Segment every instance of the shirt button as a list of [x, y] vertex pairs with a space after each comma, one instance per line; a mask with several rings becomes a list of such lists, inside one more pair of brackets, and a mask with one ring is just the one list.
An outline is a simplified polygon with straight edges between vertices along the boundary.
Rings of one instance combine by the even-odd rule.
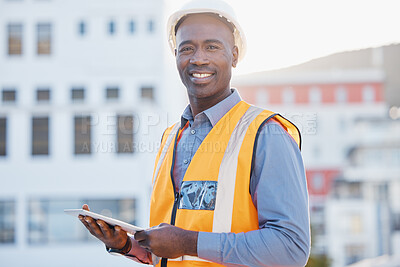
[[191, 134], [193, 135], [197, 132], [195, 130], [191, 130]]
[[187, 165], [188, 161], [186, 158], [183, 162], [184, 162], [185, 165], [186, 163]]

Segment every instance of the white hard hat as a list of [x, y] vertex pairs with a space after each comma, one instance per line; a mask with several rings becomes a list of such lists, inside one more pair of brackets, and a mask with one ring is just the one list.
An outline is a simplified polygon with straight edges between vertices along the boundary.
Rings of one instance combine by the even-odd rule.
[[174, 13], [169, 17], [167, 25], [167, 31], [169, 42], [170, 47], [173, 53], [175, 53], [176, 45], [176, 36], [175, 27], [182, 17], [190, 14], [209, 13], [214, 13], [224, 18], [233, 25], [234, 31], [233, 33], [234, 37], [235, 44], [238, 48], [239, 54], [239, 61], [244, 57], [246, 50], [246, 39], [242, 29], [237, 21], [236, 16], [231, 6], [229, 6], [226, 2], [219, 0], [192, 0], [186, 4], [179, 10]]

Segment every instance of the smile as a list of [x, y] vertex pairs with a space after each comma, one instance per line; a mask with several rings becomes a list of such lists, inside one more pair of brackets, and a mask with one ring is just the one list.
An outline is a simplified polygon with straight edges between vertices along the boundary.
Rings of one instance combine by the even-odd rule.
[[193, 76], [195, 78], [207, 78], [213, 75], [214, 74], [206, 73], [192, 73], [191, 76]]
[[192, 83], [200, 85], [204, 85], [210, 83], [214, 77], [215, 73], [206, 73], [192, 72], [194, 73], [190, 73], [190, 79]]

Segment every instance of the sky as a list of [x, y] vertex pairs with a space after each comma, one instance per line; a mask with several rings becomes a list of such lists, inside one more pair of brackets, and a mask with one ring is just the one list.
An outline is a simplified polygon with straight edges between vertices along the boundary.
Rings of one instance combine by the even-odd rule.
[[[245, 57], [235, 70], [236, 75], [266, 70], [276, 69], [298, 64], [309, 60], [338, 52], [385, 45], [393, 43], [400, 43], [400, 17], [398, 13], [400, 9], [400, 0], [230, 0], [226, 0], [235, 10], [238, 20], [245, 33], [247, 40], [247, 53]], [[180, 7], [188, 0], [165, 0], [165, 8], [168, 15]]]

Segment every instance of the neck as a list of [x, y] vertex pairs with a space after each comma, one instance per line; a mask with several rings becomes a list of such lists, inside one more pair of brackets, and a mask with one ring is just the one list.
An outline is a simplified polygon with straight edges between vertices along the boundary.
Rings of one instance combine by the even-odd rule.
[[220, 95], [215, 95], [203, 98], [197, 98], [193, 96], [189, 96], [190, 107], [194, 117], [198, 114], [208, 109], [217, 104], [223, 100], [231, 94], [232, 92], [230, 88], [226, 89], [228, 90], [224, 90]]

